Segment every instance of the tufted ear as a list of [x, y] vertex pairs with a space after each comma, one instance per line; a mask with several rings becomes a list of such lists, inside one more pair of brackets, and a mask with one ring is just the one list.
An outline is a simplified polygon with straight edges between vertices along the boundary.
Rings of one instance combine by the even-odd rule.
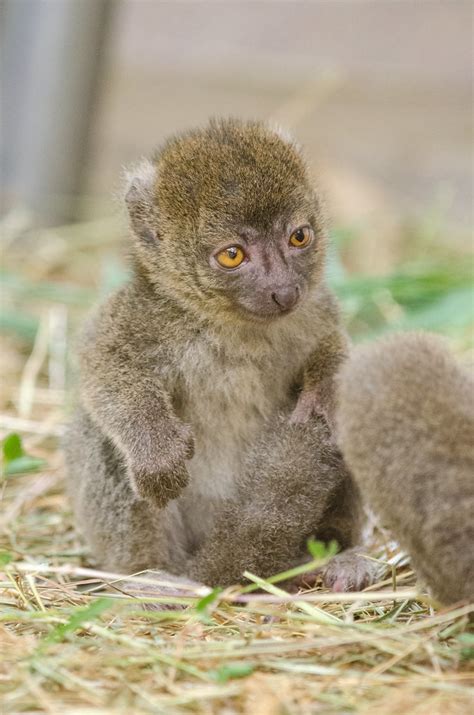
[[125, 173], [126, 184], [125, 193], [125, 202], [129, 213], [131, 228], [136, 237], [146, 243], [154, 243], [159, 238], [157, 228], [157, 209], [154, 191], [157, 175], [157, 168], [151, 161], [145, 159]]

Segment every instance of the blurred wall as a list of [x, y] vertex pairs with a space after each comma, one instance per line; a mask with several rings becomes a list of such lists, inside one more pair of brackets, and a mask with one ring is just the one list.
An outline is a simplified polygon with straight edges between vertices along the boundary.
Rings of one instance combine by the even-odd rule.
[[231, 114], [276, 119], [290, 127], [307, 148], [311, 160], [319, 167], [334, 199], [336, 213], [356, 220], [359, 205], [387, 199], [395, 212], [421, 214], [439, 205], [449, 223], [467, 226], [471, 223], [472, 170], [471, 137], [472, 101], [472, 3], [461, 1], [413, 0], [288, 2], [155, 2], [139, 0], [123, 0], [117, 12], [110, 51], [109, 72], [94, 138], [94, 158], [88, 191], [102, 193], [112, 190], [122, 166], [149, 152], [169, 133], [205, 121], [209, 115]]
[[[378, 225], [376, 217], [424, 216], [428, 211], [441, 213], [448, 226], [468, 228], [472, 222], [472, 3], [468, 0], [347, 0], [281, 1], [115, 0], [3, 0], [0, 8], [25, 8], [14, 28], [4, 23], [3, 47], [16, 49], [8, 70], [5, 119], [6, 157], [20, 162], [24, 185], [42, 188], [50, 180], [64, 189], [75, 184], [67, 174], [68, 162], [86, 162], [85, 213], [110, 211], [110, 198], [118, 186], [122, 167], [147, 154], [170, 133], [205, 121], [211, 115], [231, 114], [272, 119], [288, 127], [305, 146], [310, 161], [328, 192], [335, 219], [347, 223], [370, 224], [376, 232], [390, 230]], [[70, 88], [84, 84], [80, 66], [89, 67], [93, 81], [105, 65], [99, 92], [84, 99]], [[73, 146], [64, 137], [81, 135], [71, 130], [82, 115], [81, 127], [92, 124], [92, 135]], [[47, 59], [54, 72], [44, 71], [43, 77], [55, 76], [55, 84], [38, 80], [38, 69]], [[102, 17], [107, 17], [108, 32], [96, 32]], [[69, 18], [64, 33], [57, 19], [67, 14]], [[62, 100], [50, 88], [62, 86]], [[40, 168], [33, 177], [28, 174], [33, 163]], [[50, 37], [55, 37], [56, 53], [51, 52]], [[100, 13], [108, 5], [113, 5], [114, 13]]]

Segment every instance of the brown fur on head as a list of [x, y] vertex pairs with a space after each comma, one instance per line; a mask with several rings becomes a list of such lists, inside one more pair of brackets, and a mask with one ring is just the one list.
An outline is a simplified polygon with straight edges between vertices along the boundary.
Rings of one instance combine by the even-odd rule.
[[438, 337], [419, 334], [406, 334], [389, 337], [373, 345], [358, 348], [343, 368], [340, 378], [338, 415], [339, 441], [346, 461], [364, 495], [411, 556], [415, 569], [441, 602], [450, 603], [465, 598], [474, 598], [474, 562], [473, 555], [474, 533], [474, 382], [468, 372], [459, 366]]
[[[261, 123], [230, 120], [210, 121], [208, 127], [187, 132], [168, 141], [150, 161], [146, 161], [130, 174], [126, 199], [134, 235], [137, 270], [145, 279], [185, 307], [213, 318], [232, 315], [245, 319], [265, 320], [287, 312], [301, 302], [319, 280], [324, 260], [325, 226], [320, 205], [310, 184], [305, 164], [295, 145]], [[244, 262], [233, 270], [222, 269], [215, 256], [229, 247], [240, 247], [246, 256]], [[301, 248], [288, 242], [292, 233], [300, 227], [308, 227], [311, 237], [308, 245]]]

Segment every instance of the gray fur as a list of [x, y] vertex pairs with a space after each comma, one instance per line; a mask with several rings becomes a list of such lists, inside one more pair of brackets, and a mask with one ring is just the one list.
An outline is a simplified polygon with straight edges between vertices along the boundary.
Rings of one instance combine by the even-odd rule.
[[[80, 340], [80, 401], [66, 441], [69, 485], [78, 522], [97, 561], [107, 568], [129, 572], [151, 567], [213, 584], [236, 581], [246, 567], [267, 575], [304, 559], [306, 538], [331, 534], [346, 548], [357, 542], [360, 530], [359, 500], [325, 422], [332, 410], [334, 376], [347, 351], [347, 340], [340, 326], [337, 303], [324, 282], [323, 271], [327, 233], [321, 207], [308, 181], [304, 161], [294, 146], [260, 124], [227, 120], [173, 139], [129, 180], [126, 199], [131, 218], [134, 272], [130, 283], [104, 303], [89, 322]], [[215, 266], [212, 253], [231, 241], [244, 245], [251, 259], [239, 271], [227, 272]], [[272, 291], [288, 286], [298, 286], [299, 301], [290, 312], [272, 301]], [[314, 240], [305, 250], [289, 247], [288, 238], [299, 222], [310, 226]]]
[[457, 363], [438, 337], [419, 334], [389, 336], [375, 344], [357, 349], [343, 369], [340, 380], [338, 413], [339, 441], [348, 464], [362, 492], [382, 520], [409, 553], [416, 571], [440, 601], [448, 604], [465, 599], [474, 600], [474, 381], [471, 374]]

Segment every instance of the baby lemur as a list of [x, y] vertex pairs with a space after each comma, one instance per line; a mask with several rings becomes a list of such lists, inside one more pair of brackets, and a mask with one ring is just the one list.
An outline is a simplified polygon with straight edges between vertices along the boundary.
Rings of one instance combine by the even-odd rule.
[[471, 374], [457, 364], [440, 339], [433, 336], [410, 333], [387, 338], [371, 346], [358, 348], [341, 371], [339, 391], [338, 428], [340, 444], [349, 467], [364, 495], [411, 556], [415, 570], [441, 602], [449, 604], [463, 599], [474, 600], [474, 381]]
[[[78, 522], [96, 559], [103, 567], [128, 573], [150, 568], [189, 577], [209, 585], [236, 583], [247, 568], [265, 577], [304, 560], [307, 538], [336, 539], [344, 550], [358, 543], [361, 525], [360, 499], [331, 436], [335, 373], [346, 355], [348, 343], [339, 322], [337, 303], [327, 286], [323, 274], [327, 235], [320, 200], [311, 185], [301, 153], [289, 139], [259, 123], [225, 119], [173, 138], [129, 175], [126, 196], [133, 240], [133, 275], [129, 283], [103, 304], [83, 332], [80, 348], [80, 402], [66, 440], [69, 485]], [[346, 552], [327, 571], [326, 582], [339, 589], [360, 588], [371, 579], [371, 562]]]

